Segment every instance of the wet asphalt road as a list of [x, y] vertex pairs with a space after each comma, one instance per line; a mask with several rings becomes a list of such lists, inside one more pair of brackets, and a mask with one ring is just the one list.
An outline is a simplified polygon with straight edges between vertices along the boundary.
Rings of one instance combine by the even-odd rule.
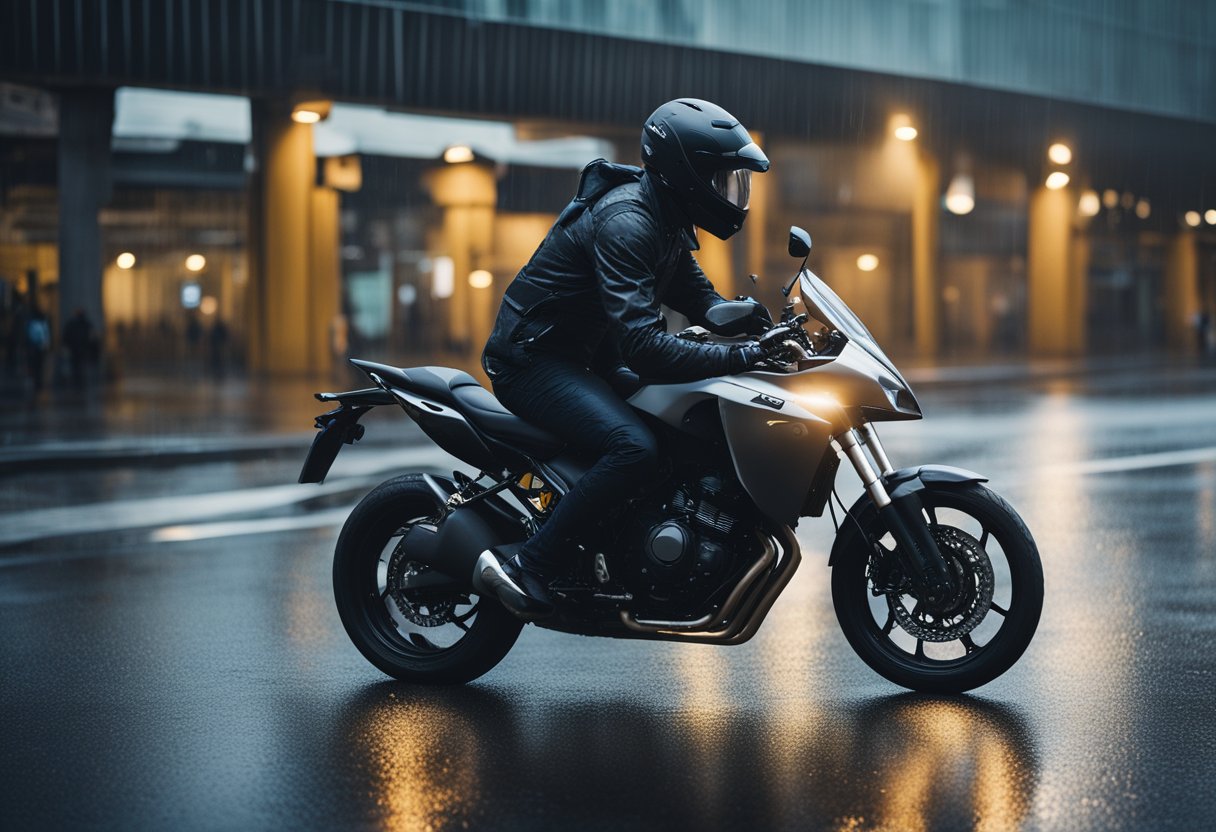
[[[883, 431], [896, 465], [935, 461], [982, 470], [1024, 515], [1042, 551], [1048, 597], [1037, 637], [1017, 667], [973, 695], [942, 699], [902, 693], [856, 659], [837, 628], [828, 587], [829, 519], [802, 521], [803, 566], [753, 642], [730, 648], [584, 639], [528, 628], [507, 660], [480, 681], [461, 689], [425, 690], [387, 681], [349, 645], [333, 608], [328, 571], [337, 525], [357, 495], [402, 466], [443, 467], [444, 458], [422, 447], [350, 449], [338, 461], [326, 491], [294, 485], [297, 459], [5, 474], [0, 489], [0, 828], [210, 829], [321, 828], [446, 829], [1190, 829], [1210, 828], [1216, 811], [1216, 371], [1172, 370], [921, 393], [928, 420]], [[860, 491], [855, 480], [841, 478], [846, 503]]]

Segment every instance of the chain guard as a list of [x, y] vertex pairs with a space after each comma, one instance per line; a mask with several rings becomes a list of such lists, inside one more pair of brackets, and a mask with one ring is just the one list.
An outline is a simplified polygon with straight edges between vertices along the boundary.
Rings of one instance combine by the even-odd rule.
[[904, 594], [897, 591], [886, 593], [889, 609], [900, 628], [913, 637], [928, 642], [945, 642], [957, 640], [973, 631], [988, 613], [994, 594], [994, 575], [990, 559], [976, 538], [954, 527], [932, 524], [930, 531], [953, 573], [960, 589], [943, 609], [929, 610], [918, 602], [916, 611], [907, 608], [903, 602]]

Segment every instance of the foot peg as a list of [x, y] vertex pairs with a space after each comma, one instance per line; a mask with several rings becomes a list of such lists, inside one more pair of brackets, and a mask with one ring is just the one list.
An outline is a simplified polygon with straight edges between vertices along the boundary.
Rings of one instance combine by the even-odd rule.
[[473, 581], [475, 588], [486, 594], [492, 594], [513, 614], [526, 621], [538, 620], [552, 615], [555, 607], [549, 599], [547, 590], [526, 570], [521, 569], [511, 560], [506, 567], [492, 550], [486, 549], [479, 557], [475, 566]]

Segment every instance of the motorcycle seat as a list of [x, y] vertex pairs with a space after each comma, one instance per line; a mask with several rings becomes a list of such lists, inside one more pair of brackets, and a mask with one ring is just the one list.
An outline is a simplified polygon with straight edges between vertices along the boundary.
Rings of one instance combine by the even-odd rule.
[[455, 384], [451, 389], [456, 406], [472, 424], [487, 435], [504, 443], [515, 447], [529, 456], [544, 461], [556, 456], [566, 444], [560, 439], [514, 414], [502, 405], [494, 395], [483, 387], [471, 376], [466, 375], [467, 383]]
[[515, 447], [527, 455], [543, 461], [552, 458], [564, 447], [565, 442], [517, 416], [506, 408], [470, 374], [458, 369], [436, 366], [401, 368], [356, 359], [351, 362], [368, 372], [373, 372], [388, 384], [455, 408], [476, 428], [493, 439]]
[[441, 404], [453, 404], [451, 388], [456, 385], [477, 384], [476, 380], [468, 373], [454, 368], [431, 366], [400, 368], [353, 358], [351, 363], [368, 372], [374, 373], [390, 385], [432, 399]]

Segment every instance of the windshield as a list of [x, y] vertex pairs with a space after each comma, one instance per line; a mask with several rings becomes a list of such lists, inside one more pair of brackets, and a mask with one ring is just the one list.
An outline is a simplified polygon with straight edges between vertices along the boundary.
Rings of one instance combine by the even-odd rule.
[[810, 316], [837, 330], [879, 362], [906, 386], [906, 382], [890, 360], [878, 345], [872, 334], [860, 319], [836, 293], [821, 279], [808, 269], [803, 269], [800, 279], [802, 301]]

